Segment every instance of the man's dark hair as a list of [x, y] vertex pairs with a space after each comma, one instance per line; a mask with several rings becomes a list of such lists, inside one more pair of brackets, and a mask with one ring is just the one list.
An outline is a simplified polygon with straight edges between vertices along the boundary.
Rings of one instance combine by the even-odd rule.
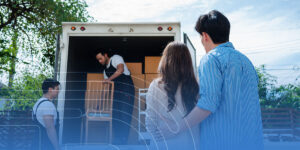
[[223, 14], [216, 10], [212, 10], [207, 14], [201, 15], [198, 20], [195, 27], [196, 31], [202, 35], [202, 32], [206, 32], [211, 38], [214, 43], [217, 44], [227, 42], [229, 41], [230, 27], [230, 23], [229, 21]]
[[53, 88], [53, 89], [57, 86], [61, 84], [57, 81], [52, 79], [45, 79], [42, 84], [43, 95], [44, 94], [48, 93], [49, 88]]
[[98, 55], [100, 53], [104, 56], [106, 53], [108, 57], [110, 57], [114, 55], [114, 51], [111, 49], [102, 49], [98, 50], [98, 54], [97, 52]]

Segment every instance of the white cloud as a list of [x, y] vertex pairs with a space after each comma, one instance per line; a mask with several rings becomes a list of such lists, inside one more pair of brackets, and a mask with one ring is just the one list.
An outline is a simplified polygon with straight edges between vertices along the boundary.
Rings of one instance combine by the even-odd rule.
[[231, 31], [231, 40], [235, 44], [236, 48], [247, 54], [252, 60], [256, 65], [265, 64], [269, 63], [283, 56], [288, 55], [296, 51], [294, 50], [299, 47], [299, 42], [285, 43], [296, 39], [300, 39], [299, 35], [300, 31], [299, 29], [293, 30], [289, 29], [287, 24], [290, 14], [289, 13], [279, 16], [272, 17], [271, 19], [265, 19], [264, 16], [253, 17], [251, 12], [254, 11], [254, 7], [250, 6], [239, 9], [227, 15], [230, 21], [232, 26]]
[[[291, 20], [291, 17], [297, 15], [298, 9], [293, 9], [283, 12], [272, 7], [263, 6], [254, 2], [244, 3], [240, 5], [233, 1], [228, 1], [224, 2], [217, 0], [210, 1], [206, 0], [131, 0], [124, 1], [118, 0], [103, 0], [99, 1], [93, 0], [88, 0], [88, 12], [99, 22], [120, 22], [143, 21], [180, 21], [182, 26], [182, 31], [187, 33], [197, 50], [197, 56], [198, 64], [200, 58], [205, 54], [198, 34], [194, 29], [195, 22], [199, 15], [207, 12], [213, 9], [217, 9], [222, 10], [229, 19], [231, 23], [231, 30], [230, 41], [232, 41], [236, 48], [246, 54], [256, 66], [263, 64], [269, 64], [275, 61], [280, 61], [281, 57], [289, 55], [297, 51], [300, 46], [300, 41], [288, 42], [295, 40], [300, 39], [300, 31], [299, 27], [300, 23], [297, 19]], [[235, 7], [234, 12], [233, 10], [228, 7]], [[260, 14], [259, 12], [264, 12]]]
[[203, 13], [207, 11], [218, 1], [216, 0], [209, 1], [205, 0], [184, 0], [186, 1], [178, 0], [130, 0], [126, 1], [110, 0], [104, 0], [100, 1], [88, 0], [87, 2], [89, 6], [88, 9], [89, 13], [99, 22], [119, 22], [141, 21], [148, 21], [148, 20], [156, 22], [165, 21], [181, 21], [182, 23], [182, 31], [187, 33], [197, 50], [197, 60], [199, 60], [204, 53], [203, 47], [201, 46], [201, 42], [198, 33], [197, 34], [194, 29], [195, 21], [190, 24], [183, 21], [182, 20], [188, 15], [192, 15], [196, 13], [198, 18], [199, 13]]
[[205, 12], [208, 11], [209, 11], [214, 8], [214, 5], [220, 0], [203, 0], [202, 3], [203, 3], [202, 6], [203, 4], [202, 8], [205, 8]]
[[[291, 58], [291, 56], [298, 54], [299, 56], [300, 48], [300, 36], [299, 21], [290, 18], [296, 14], [294, 10], [287, 11], [283, 14], [277, 14], [274, 12], [267, 11], [260, 16], [255, 13], [256, 8], [249, 6], [250, 7], [245, 7], [228, 14], [227, 15], [230, 21], [232, 26], [231, 35], [231, 40], [234, 44], [237, 49], [241, 51], [249, 57], [253, 64], [257, 66], [263, 64], [265, 64], [275, 70], [268, 72], [277, 77], [279, 84], [293, 83], [298, 75], [292, 70], [287, 70], [279, 71], [283, 68], [285, 69], [289, 69], [289, 67], [300, 63], [299, 59]], [[283, 74], [294, 75], [288, 77]]]
[[102, 22], [111, 22], [113, 21], [118, 22], [123, 21], [127, 22], [132, 21], [139, 19], [143, 19], [157, 17], [165, 13], [178, 7], [180, 7], [194, 3], [197, 0], [184, 0], [186, 1], [178, 0], [128, 0], [124, 1], [120, 0], [103, 0], [95, 2], [91, 1], [87, 1], [89, 6], [88, 9], [89, 12], [97, 21]]

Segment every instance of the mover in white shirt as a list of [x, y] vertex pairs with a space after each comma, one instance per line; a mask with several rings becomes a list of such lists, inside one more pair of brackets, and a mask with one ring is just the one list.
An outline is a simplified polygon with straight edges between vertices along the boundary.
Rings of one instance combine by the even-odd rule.
[[[33, 119], [38, 126], [41, 131], [41, 149], [46, 150], [60, 150], [58, 139], [59, 117], [58, 112], [54, 104], [53, 103], [53, 99], [54, 99], [58, 96], [60, 83], [59, 82], [52, 79], [45, 79], [42, 85], [43, 95], [43, 97], [38, 100], [35, 104], [33, 108]], [[40, 137], [35, 137], [38, 138]]]
[[133, 82], [129, 71], [123, 59], [120, 55], [114, 55], [111, 50], [105, 50], [101, 50], [97, 53], [96, 58], [99, 62], [101, 64], [105, 66], [105, 69], [103, 73], [106, 81], [114, 81], [114, 88], [113, 111], [113, 121], [112, 125], [113, 129], [113, 144], [127, 144], [130, 128], [134, 103], [134, 98], [135, 94]]

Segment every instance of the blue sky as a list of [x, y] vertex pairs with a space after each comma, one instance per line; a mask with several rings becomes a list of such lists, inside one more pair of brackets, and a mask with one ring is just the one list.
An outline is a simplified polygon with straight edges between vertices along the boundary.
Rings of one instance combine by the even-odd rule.
[[299, 69], [300, 63], [300, 0], [225, 0], [150, 0], [87, 0], [89, 13], [99, 22], [139, 22], [180, 21], [182, 26], [182, 31], [187, 33], [192, 41], [197, 50], [197, 56], [198, 62], [205, 53], [201, 44], [199, 36], [194, 29], [195, 22], [201, 14], [206, 13], [213, 9], [217, 9], [226, 15], [229, 19], [231, 23], [231, 33], [230, 40], [238, 50], [247, 55], [251, 60], [255, 66], [265, 64], [270, 73], [277, 76], [280, 84], [290, 83], [294, 83], [296, 77], [300, 75]]
[[[99, 22], [160, 22], [177, 21], [181, 22], [182, 31], [188, 34], [190, 38], [197, 50], [197, 64], [205, 53], [198, 34], [194, 29], [195, 23], [200, 15], [208, 12], [214, 9], [219, 10], [227, 16], [231, 23], [231, 31], [230, 40], [234, 45], [236, 49], [247, 55], [255, 66], [265, 64], [269, 73], [278, 77], [279, 84], [296, 83], [295, 79], [300, 76], [300, 4], [300, 0], [85, 0], [89, 6], [87, 9], [90, 15], [94, 17]], [[18, 70], [22, 70], [23, 65], [18, 65]], [[3, 78], [8, 77], [4, 75]]]

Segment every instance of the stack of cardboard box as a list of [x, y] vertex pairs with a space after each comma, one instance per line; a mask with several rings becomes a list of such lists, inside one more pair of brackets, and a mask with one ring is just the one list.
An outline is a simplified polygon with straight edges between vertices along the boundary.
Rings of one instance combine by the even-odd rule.
[[145, 84], [146, 88], [149, 88], [150, 85], [153, 80], [158, 77], [158, 68], [161, 57], [157, 56], [146, 56], [145, 59], [145, 82], [146, 82]]
[[142, 74], [142, 63], [136, 62], [138, 63], [126, 63], [126, 65], [129, 70], [130, 71], [133, 82], [134, 83], [135, 91], [138, 91], [139, 88], [145, 88], [145, 84], [144, 79], [145, 81], [145, 76], [146, 75]]

